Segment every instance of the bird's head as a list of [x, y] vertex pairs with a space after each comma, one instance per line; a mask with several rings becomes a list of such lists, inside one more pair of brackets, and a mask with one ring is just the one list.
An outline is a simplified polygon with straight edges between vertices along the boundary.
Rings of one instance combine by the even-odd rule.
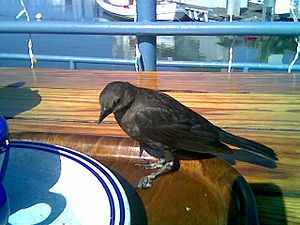
[[99, 103], [101, 107], [101, 111], [99, 116], [98, 125], [105, 118], [110, 114], [123, 109], [127, 107], [131, 104], [134, 99], [135, 94], [136, 90], [135, 89], [136, 87], [127, 82], [123, 82], [117, 81], [116, 82], [112, 82], [107, 85], [102, 91], [100, 94], [99, 99]]

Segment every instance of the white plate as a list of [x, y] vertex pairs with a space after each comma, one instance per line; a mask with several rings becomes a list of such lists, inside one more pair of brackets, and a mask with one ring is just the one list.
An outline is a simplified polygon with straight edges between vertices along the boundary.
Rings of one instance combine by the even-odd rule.
[[10, 157], [4, 183], [5, 188], [10, 202], [11, 214], [9, 218], [9, 223], [16, 225], [38, 224], [93, 225], [124, 225], [130, 224], [130, 214], [129, 203], [125, 192], [120, 183], [110, 170], [106, 167], [98, 162], [87, 156], [71, 149], [42, 143], [19, 141], [11, 141]]

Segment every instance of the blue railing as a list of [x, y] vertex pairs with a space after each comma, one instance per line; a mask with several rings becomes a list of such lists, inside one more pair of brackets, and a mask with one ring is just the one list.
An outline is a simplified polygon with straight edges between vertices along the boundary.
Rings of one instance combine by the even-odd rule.
[[[64, 62], [69, 63], [69, 69], [76, 69], [76, 64], [79, 63], [97, 64], [116, 65], [129, 65], [133, 66], [135, 64], [135, 60], [124, 59], [110, 58], [87, 57], [71, 56], [47, 55], [35, 55], [38, 60], [39, 61]], [[215, 62], [193, 61], [178, 61], [158, 60], [156, 64], [160, 67], [167, 67], [190, 68], [212, 68], [217, 69], [228, 68], [228, 62]], [[247, 72], [251, 70], [266, 70], [287, 71], [289, 66], [288, 64], [278, 64], [256, 63], [235, 62], [232, 64], [232, 68], [244, 70], [242, 71]], [[29, 54], [10, 54], [0, 53], [0, 59], [17, 60], [30, 60]], [[293, 65], [293, 71], [300, 71], [300, 65]]]
[[[140, 51], [142, 55], [144, 67], [145, 70], [156, 70], [156, 66], [175, 67], [218, 68], [227, 68], [229, 63], [223, 62], [179, 61], [156, 60], [156, 36], [173, 36], [178, 35], [201, 36], [205, 35], [210, 36], [222, 36], [226, 35], [237, 36], [251, 35], [262, 36], [300, 36], [300, 24], [291, 22], [210, 22], [206, 23], [184, 22], [179, 23], [171, 22], [155, 22], [155, 10], [156, 0], [138, 0], [138, 13], [137, 22], [86, 22], [82, 23], [68, 22], [24, 22], [20, 21], [14, 22], [0, 22], [0, 33], [63, 34], [104, 35], [136, 35]], [[36, 55], [36, 58], [41, 61], [68, 62], [70, 69], [76, 69], [76, 63], [108, 64], [117, 65], [133, 65], [136, 61], [126, 59], [85, 57], [44, 55]], [[256, 69], [261, 70], [287, 70], [289, 65], [285, 64], [249, 63], [239, 63], [233, 62], [231, 66], [234, 69], [243, 69], [245, 72]], [[28, 60], [29, 56], [25, 54], [12, 54], [0, 53], [0, 59]], [[300, 65], [293, 65], [293, 71], [300, 71]]]

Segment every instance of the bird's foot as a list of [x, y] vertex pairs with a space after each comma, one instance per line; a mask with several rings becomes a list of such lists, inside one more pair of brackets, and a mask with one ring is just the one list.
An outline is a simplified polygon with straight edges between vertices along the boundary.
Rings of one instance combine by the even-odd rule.
[[166, 162], [165, 159], [160, 159], [156, 162], [148, 163], [149, 164], [140, 163], [136, 163], [135, 165], [146, 170], [153, 169], [157, 169], [163, 167], [163, 166]]
[[146, 189], [147, 188], [151, 188], [152, 186], [152, 182], [156, 177], [160, 175], [168, 172], [172, 170], [174, 163], [173, 161], [169, 162], [165, 162], [158, 170], [143, 177], [140, 180], [137, 187]]
[[151, 188], [152, 186], [152, 181], [155, 177], [153, 178], [150, 173], [149, 175], [142, 177], [139, 182], [137, 187], [140, 189], [142, 188], [144, 189]]

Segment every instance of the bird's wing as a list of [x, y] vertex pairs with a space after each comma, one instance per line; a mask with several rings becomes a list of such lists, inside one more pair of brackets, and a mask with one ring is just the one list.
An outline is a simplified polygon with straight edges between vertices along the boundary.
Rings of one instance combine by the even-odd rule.
[[204, 118], [180, 104], [174, 107], [147, 107], [141, 108], [136, 112], [135, 121], [141, 137], [146, 137], [146, 139], [166, 145], [174, 148], [187, 150], [197, 152], [226, 152], [227, 148], [219, 142], [219, 135], [214, 126]]

